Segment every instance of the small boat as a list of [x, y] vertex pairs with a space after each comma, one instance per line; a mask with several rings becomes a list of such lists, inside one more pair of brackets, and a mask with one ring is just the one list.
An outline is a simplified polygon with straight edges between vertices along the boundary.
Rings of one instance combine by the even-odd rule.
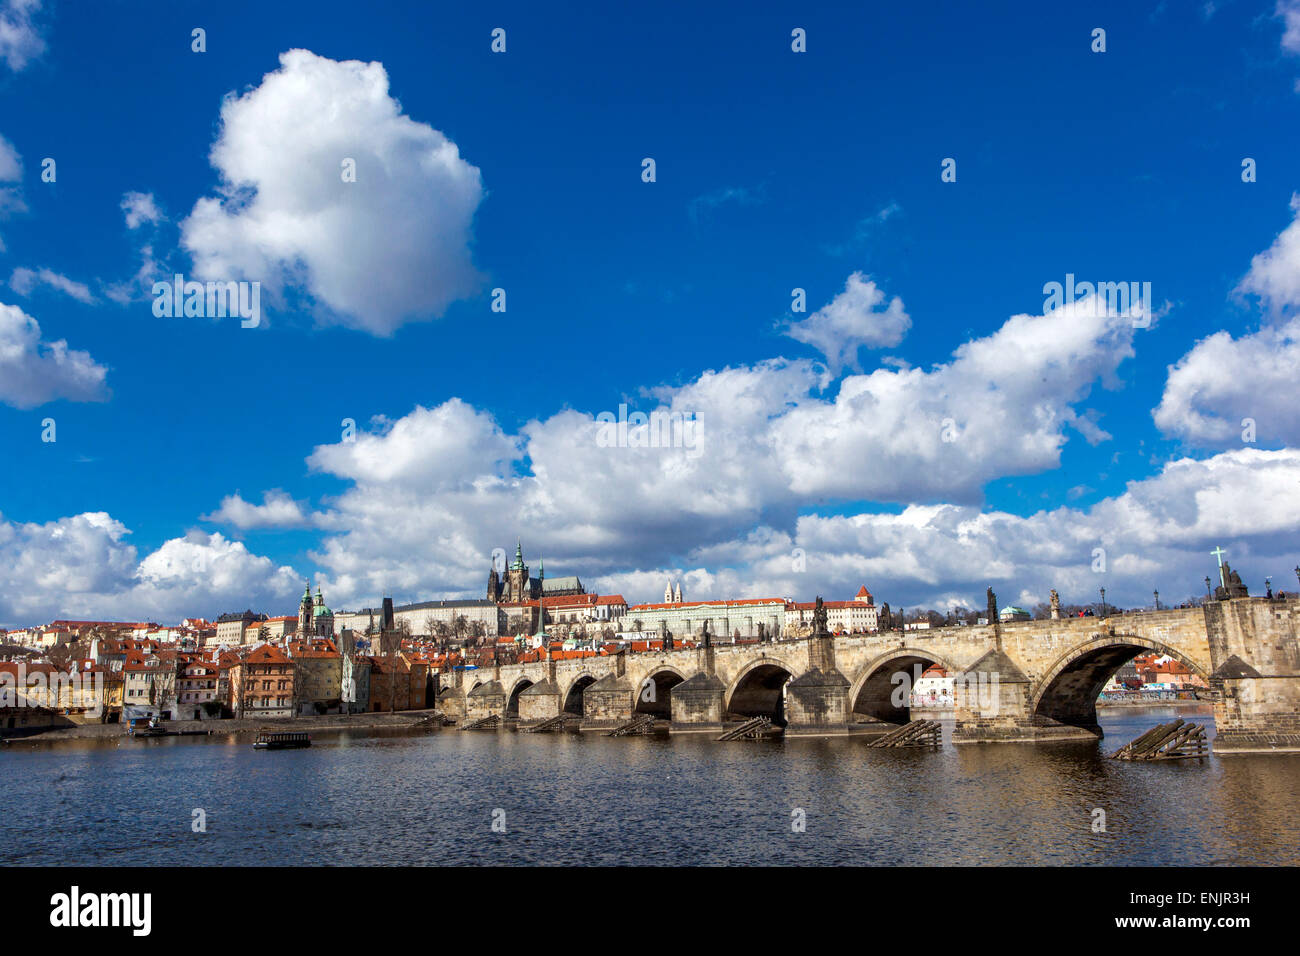
[[305, 748], [311, 746], [310, 736], [305, 732], [273, 732], [263, 731], [258, 734], [254, 744], [254, 749], [272, 750]]
[[155, 717], [140, 717], [131, 719], [128, 725], [128, 735], [135, 737], [146, 737], [167, 736], [168, 732]]

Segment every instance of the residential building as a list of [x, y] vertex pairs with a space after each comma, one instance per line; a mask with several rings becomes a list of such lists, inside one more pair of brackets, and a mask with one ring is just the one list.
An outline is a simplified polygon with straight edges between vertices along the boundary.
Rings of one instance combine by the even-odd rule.
[[287, 718], [293, 715], [295, 665], [292, 660], [278, 647], [263, 644], [253, 649], [229, 668], [232, 709], [236, 717], [257, 718]]

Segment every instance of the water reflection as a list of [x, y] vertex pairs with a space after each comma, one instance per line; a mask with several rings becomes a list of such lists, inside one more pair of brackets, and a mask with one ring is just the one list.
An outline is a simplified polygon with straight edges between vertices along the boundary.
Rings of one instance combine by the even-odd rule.
[[[221, 737], [12, 745], [0, 751], [5, 787], [0, 800], [0, 863], [117, 864], [716, 864], [1300, 864], [1300, 825], [1296, 821], [1300, 757], [1246, 756], [1154, 764], [1115, 762], [1106, 755], [1155, 724], [1189, 713], [1155, 708], [1102, 711], [1105, 741], [1035, 745], [950, 745], [939, 751], [866, 749], [861, 738], [721, 743], [696, 735], [612, 739], [594, 735], [538, 735], [404, 732], [317, 734], [310, 750], [255, 753], [246, 739]], [[192, 809], [207, 811], [208, 833], [191, 833]], [[491, 832], [492, 811], [504, 809], [507, 833]], [[791, 812], [806, 814], [806, 832], [793, 832]], [[1106, 832], [1092, 832], [1096, 809], [1105, 811]], [[1213, 725], [1207, 708], [1192, 718]]]

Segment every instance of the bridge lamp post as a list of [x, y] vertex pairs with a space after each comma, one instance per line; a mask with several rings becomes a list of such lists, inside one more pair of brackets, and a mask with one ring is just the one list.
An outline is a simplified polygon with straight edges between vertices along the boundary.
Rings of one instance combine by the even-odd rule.
[[1207, 599], [1211, 598], [1211, 580], [1208, 575], [1204, 578], [1207, 591]]
[[1106, 588], [1102, 587], [1099, 589], [1100, 593], [1102, 606], [1102, 616], [1106, 617], [1106, 612], [1105, 589]]
[[1158, 589], [1154, 590], [1155, 606], [1155, 610], [1158, 611], [1160, 610], [1159, 594]]

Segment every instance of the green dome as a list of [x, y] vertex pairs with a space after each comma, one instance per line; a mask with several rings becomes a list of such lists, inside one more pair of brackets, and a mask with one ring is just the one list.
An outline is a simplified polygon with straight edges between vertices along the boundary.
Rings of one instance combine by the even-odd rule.
[[314, 617], [320, 617], [324, 615], [328, 615], [333, 616], [333, 612], [322, 604], [315, 606], [313, 614]]

